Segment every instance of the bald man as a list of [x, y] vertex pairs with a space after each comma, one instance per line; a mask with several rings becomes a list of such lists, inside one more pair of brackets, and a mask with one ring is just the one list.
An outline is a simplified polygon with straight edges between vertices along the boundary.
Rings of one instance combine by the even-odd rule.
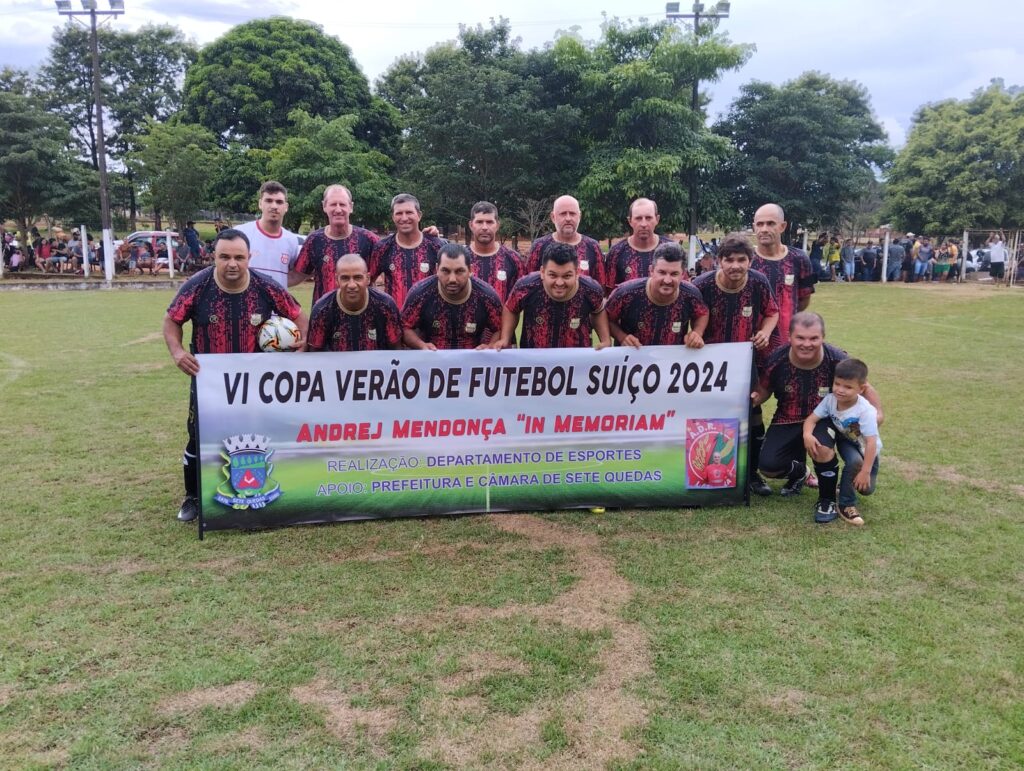
[[350, 252], [337, 260], [334, 278], [337, 289], [316, 302], [311, 312], [308, 335], [308, 351], [359, 351], [392, 350], [400, 347], [403, 331], [399, 310], [394, 300], [386, 294], [370, 286], [370, 278], [365, 259], [359, 254]]
[[646, 198], [638, 198], [630, 205], [628, 220], [632, 234], [626, 239], [614, 245], [609, 251], [606, 262], [606, 287], [608, 291], [627, 281], [648, 276], [654, 261], [654, 252], [660, 243], [668, 242], [672, 240], [657, 233], [656, 229], [660, 221], [657, 205], [654, 201]]
[[532, 273], [540, 270], [543, 250], [549, 244], [553, 242], [569, 245], [576, 249], [578, 261], [578, 274], [591, 277], [603, 286], [607, 286], [605, 257], [597, 241], [578, 232], [578, 228], [581, 220], [581, 210], [578, 200], [569, 195], [563, 195], [555, 199], [550, 217], [555, 228], [554, 232], [539, 239], [533, 244], [527, 262], [527, 271]]
[[800, 249], [782, 244], [782, 236], [787, 228], [784, 211], [777, 203], [768, 203], [761, 206], [755, 213], [753, 224], [756, 246], [751, 268], [764, 274], [768, 280], [779, 309], [779, 320], [777, 326], [783, 345], [789, 342], [789, 331], [790, 321], [795, 313], [806, 310], [809, 305], [817, 278], [807, 254]]

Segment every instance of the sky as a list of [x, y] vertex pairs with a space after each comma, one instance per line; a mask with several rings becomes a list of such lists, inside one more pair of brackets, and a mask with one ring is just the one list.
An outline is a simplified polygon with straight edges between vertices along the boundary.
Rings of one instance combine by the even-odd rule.
[[[1009, 85], [1024, 85], [1024, 3], [1019, 0], [974, 0], [970, 3], [930, 0], [732, 0], [730, 16], [719, 27], [733, 42], [754, 44], [757, 50], [743, 67], [701, 87], [711, 96], [710, 119], [726, 111], [742, 85], [756, 79], [780, 85], [808, 70], [816, 69], [837, 78], [857, 81], [868, 89], [873, 109], [895, 148], [904, 143], [915, 110], [923, 104], [950, 98], [962, 99], [999, 77]], [[180, 28], [200, 46], [212, 42], [238, 23], [275, 14], [314, 21], [348, 45], [371, 85], [400, 55], [424, 51], [437, 43], [457, 37], [460, 24], [487, 26], [491, 19], [504, 14], [524, 48], [543, 47], [561, 31], [576, 27], [585, 40], [597, 40], [603, 17], [657, 20], [664, 17], [664, 0], [562, 0], [554, 6], [541, 0], [521, 0], [513, 5], [464, 0], [441, 2], [322, 2], [314, 0], [125, 0], [126, 13], [111, 22], [119, 29], [135, 29], [147, 23], [170, 23]], [[54, 27], [62, 23], [53, 3], [40, 0], [0, 0], [0, 65], [31, 69], [45, 60]], [[100, 8], [108, 7], [108, 0], [99, 0]]]

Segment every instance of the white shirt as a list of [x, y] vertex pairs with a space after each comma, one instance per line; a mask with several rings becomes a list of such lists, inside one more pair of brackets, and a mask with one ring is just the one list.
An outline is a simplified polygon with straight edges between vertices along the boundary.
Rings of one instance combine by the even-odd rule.
[[1005, 255], [1006, 251], [1005, 246], [1002, 240], [998, 239], [990, 244], [990, 262], [995, 263], [1001, 263], [1005, 262]]
[[814, 410], [814, 414], [822, 419], [830, 419], [835, 430], [859, 448], [862, 456], [865, 452], [865, 437], [873, 436], [877, 438], [876, 450], [880, 456], [882, 445], [877, 422], [877, 411], [864, 396], [858, 396], [856, 404], [846, 409], [839, 409], [835, 395], [830, 393], [822, 399]]
[[250, 241], [250, 258], [249, 267], [258, 271], [287, 289], [289, 268], [297, 258], [299, 250], [298, 241], [295, 233], [283, 228], [278, 236], [271, 236], [261, 229], [258, 220], [237, 225], [236, 229], [244, 233]]

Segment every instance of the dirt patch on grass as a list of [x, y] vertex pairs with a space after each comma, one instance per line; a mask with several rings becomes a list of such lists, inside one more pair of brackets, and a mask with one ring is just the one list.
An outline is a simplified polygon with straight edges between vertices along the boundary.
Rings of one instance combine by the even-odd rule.
[[293, 688], [291, 694], [294, 699], [303, 704], [315, 706], [326, 711], [326, 727], [336, 737], [343, 740], [349, 740], [364, 732], [367, 738], [375, 745], [379, 745], [385, 734], [393, 728], [397, 722], [398, 712], [397, 708], [391, 706], [368, 709], [352, 706], [351, 696], [333, 687], [323, 680], [316, 680], [308, 684]]
[[159, 331], [148, 334], [144, 336], [122, 344], [123, 347], [138, 345], [157, 341], [163, 339], [163, 335], [162, 331]]
[[131, 364], [124, 367], [122, 371], [127, 373], [136, 374], [155, 372], [170, 366], [170, 359], [166, 362], [151, 362]]
[[[652, 673], [648, 639], [642, 628], [621, 618], [625, 607], [633, 595], [633, 587], [617, 573], [611, 561], [602, 554], [599, 536], [556, 525], [533, 515], [491, 515], [490, 519], [498, 529], [524, 537], [532, 549], [563, 548], [578, 578], [574, 587], [547, 605], [512, 605], [496, 609], [464, 608], [446, 614], [447, 623], [462, 623], [522, 615], [590, 632], [609, 631], [611, 638], [598, 656], [598, 674], [587, 687], [514, 716], [493, 715], [454, 734], [439, 736], [424, 746], [430, 756], [457, 767], [475, 767], [512, 764], [519, 768], [597, 768], [637, 756], [640, 748], [626, 737], [630, 730], [645, 723], [648, 711], [629, 690], [637, 680]], [[554, 714], [563, 715], [569, 747], [541, 761], [543, 746], [540, 727]], [[509, 663], [485, 658], [476, 663], [484, 670]], [[471, 667], [463, 676], [473, 676]]]
[[928, 466], [912, 461], [907, 461], [888, 455], [884, 458], [886, 463], [891, 465], [899, 474], [909, 481], [930, 480], [935, 479], [953, 485], [971, 487], [987, 491], [1005, 491], [1019, 496], [1024, 497], [1024, 486], [1015, 484], [1007, 484], [997, 481], [972, 477], [961, 473], [953, 467], [940, 465]]
[[505, 673], [520, 674], [526, 675], [530, 670], [521, 660], [485, 651], [475, 651], [459, 660], [460, 667], [459, 671], [441, 680], [439, 684], [442, 691], [452, 693], [460, 690], [475, 682], [492, 675]]
[[786, 714], [797, 714], [804, 711], [804, 705], [809, 695], [798, 689], [787, 689], [786, 691], [766, 699], [764, 703], [768, 707], [774, 711]]
[[4, 708], [13, 699], [16, 688], [12, 685], [0, 685], [0, 708]]
[[206, 707], [225, 708], [232, 708], [241, 706], [255, 696], [259, 689], [255, 682], [241, 681], [225, 686], [218, 686], [202, 689], [198, 689], [170, 697], [162, 701], [158, 707], [159, 713], [167, 715], [173, 715], [198, 711]]
[[235, 752], [241, 750], [247, 750], [259, 752], [270, 746], [270, 739], [260, 727], [250, 727], [241, 731], [225, 736], [211, 746], [211, 749], [222, 752]]

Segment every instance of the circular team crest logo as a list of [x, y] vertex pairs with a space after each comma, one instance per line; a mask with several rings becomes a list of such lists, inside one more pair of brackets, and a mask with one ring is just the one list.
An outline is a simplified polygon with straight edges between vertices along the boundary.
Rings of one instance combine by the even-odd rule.
[[465, 329], [466, 333], [471, 334], [475, 333], [477, 329], [477, 324], [474, 322], [467, 322], [465, 325]]
[[368, 340], [375, 341], [377, 340], [377, 329], [370, 329], [367, 333]]
[[261, 314], [252, 314], [250, 317], [250, 324], [253, 326], [258, 326], [262, 323], [263, 319]]
[[538, 317], [535, 317], [535, 322], [537, 325], [541, 325], [544, 323], [544, 319], [540, 316], [536, 316]]
[[681, 331], [682, 325], [680, 321], [672, 322], [672, 326], [671, 328], [673, 333], [678, 333]]
[[419, 262], [419, 269], [421, 273], [425, 274], [429, 272], [429, 262]]
[[580, 260], [579, 263], [580, 270], [585, 271], [589, 271], [589, 260]]
[[752, 316], [753, 310], [752, 306], [743, 306], [741, 313], [744, 318], [749, 318]]
[[575, 330], [580, 327], [581, 320], [579, 317], [570, 319], [569, 325], [571, 329]]
[[785, 385], [784, 389], [786, 393], [793, 393], [794, 387], [790, 384], [786, 384], [788, 385]]
[[439, 320], [435, 318], [432, 322], [432, 327], [436, 329], [436, 328], [440, 328], [441, 325]]
[[393, 263], [392, 262], [389, 266], [389, 270], [393, 273], [396, 269], [396, 265]]
[[785, 285], [790, 286], [794, 284], [795, 276], [794, 274], [785, 274]]
[[333, 337], [331, 338], [336, 340], [341, 338], [341, 331], [339, 330], [340, 331], [335, 331], [332, 336]]
[[254, 434], [243, 434], [229, 437], [222, 442], [228, 452], [220, 454], [226, 463], [222, 470], [225, 480], [215, 489], [214, 500], [222, 505], [238, 510], [263, 508], [281, 496], [282, 492], [279, 485], [270, 476], [274, 465], [268, 461], [273, 454], [268, 437]]
[[507, 281], [507, 272], [504, 270], [497, 270], [497, 280], [502, 281]]
[[627, 266], [624, 271], [627, 276], [632, 274], [633, 270], [631, 266]]
[[211, 314], [209, 317], [209, 323], [211, 324], [215, 324], [219, 322], [219, 316], [216, 314]]
[[646, 326], [645, 322], [641, 321], [637, 323], [638, 329], [644, 329]]
[[818, 387], [818, 393], [819, 397], [823, 398], [827, 396], [830, 392], [830, 387]]

